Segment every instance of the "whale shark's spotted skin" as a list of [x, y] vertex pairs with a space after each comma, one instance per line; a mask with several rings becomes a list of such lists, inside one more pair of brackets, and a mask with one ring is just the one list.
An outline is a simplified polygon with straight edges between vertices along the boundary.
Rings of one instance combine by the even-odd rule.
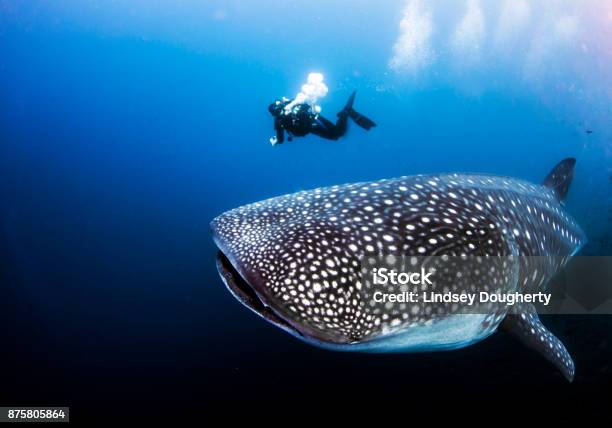
[[[415, 176], [322, 188], [269, 199], [229, 211], [213, 220], [211, 225], [216, 243], [233, 266], [255, 291], [259, 297], [306, 340], [328, 347], [352, 347], [359, 350], [420, 350], [454, 348], [482, 339], [495, 330], [507, 314], [434, 316], [428, 308], [405, 304], [373, 304], [360, 276], [360, 261], [363, 256], [382, 254], [430, 256], [434, 255], [463, 256], [552, 256], [536, 266], [529, 266], [528, 258], [523, 258], [515, 278], [506, 272], [499, 282], [502, 290], [542, 290], [550, 278], [585, 242], [584, 234], [574, 220], [564, 211], [553, 189], [514, 179], [483, 175], [448, 174]], [[484, 277], [482, 282], [473, 286], [486, 291], [498, 280]], [[555, 349], [563, 344], [547, 339]], [[559, 355], [559, 360], [570, 359], [568, 355]], [[573, 365], [566, 370], [573, 376]]]

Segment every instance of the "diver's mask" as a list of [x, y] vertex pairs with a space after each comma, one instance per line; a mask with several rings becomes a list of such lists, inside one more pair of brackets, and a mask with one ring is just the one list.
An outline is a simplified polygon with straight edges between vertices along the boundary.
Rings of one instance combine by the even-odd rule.
[[273, 103], [269, 105], [268, 109], [271, 114], [275, 117], [280, 116], [283, 111], [284, 107], [286, 106], [289, 101], [287, 98], [283, 97], [281, 100], [277, 100]]

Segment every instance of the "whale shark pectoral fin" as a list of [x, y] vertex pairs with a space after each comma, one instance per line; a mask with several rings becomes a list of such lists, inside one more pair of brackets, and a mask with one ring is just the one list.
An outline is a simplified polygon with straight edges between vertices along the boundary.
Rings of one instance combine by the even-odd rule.
[[500, 326], [517, 338], [525, 345], [532, 349], [536, 350], [557, 367], [569, 382], [573, 381], [575, 370], [574, 363], [570, 355], [562, 342], [547, 329], [541, 322], [535, 310], [532, 305], [522, 305], [515, 308], [508, 314]]

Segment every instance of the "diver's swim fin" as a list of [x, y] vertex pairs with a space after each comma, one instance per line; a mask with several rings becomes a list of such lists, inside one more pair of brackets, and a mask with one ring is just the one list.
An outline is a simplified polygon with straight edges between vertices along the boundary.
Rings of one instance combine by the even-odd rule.
[[350, 112], [348, 111], [352, 110], [356, 94], [356, 91], [353, 91], [353, 92], [350, 96], [344, 108], [344, 111]]
[[376, 123], [374, 122], [370, 119], [351, 108], [349, 111], [349, 115], [350, 117], [357, 125], [366, 130], [370, 130], [371, 128], [376, 126]]
[[353, 106], [356, 94], [356, 91], [354, 91], [349, 98], [343, 110], [338, 113], [338, 116], [344, 115], [348, 115], [357, 125], [366, 130], [370, 130], [371, 128], [376, 126], [375, 122], [359, 113], [353, 109]]
[[336, 115], [339, 117], [343, 115], [349, 115], [352, 110], [352, 106], [353, 106], [356, 94], [356, 90], [350, 96], [345, 105], [345, 107]]

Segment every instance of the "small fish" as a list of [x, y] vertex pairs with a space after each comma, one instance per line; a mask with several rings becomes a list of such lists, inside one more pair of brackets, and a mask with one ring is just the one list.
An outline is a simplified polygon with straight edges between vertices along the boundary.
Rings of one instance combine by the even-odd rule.
[[500, 328], [507, 330], [525, 344], [541, 353], [571, 381], [574, 376], [574, 364], [564, 345], [540, 321], [531, 305], [512, 306], [494, 314], [442, 313], [425, 309], [424, 303], [408, 303], [404, 305], [373, 305], [368, 289], [362, 284], [361, 263], [363, 257], [384, 254], [435, 256], [451, 255], [486, 256], [542, 256], [549, 261], [543, 266], [520, 264], [517, 275], [494, 273], [471, 285], [479, 290], [488, 290], [495, 282], [504, 291], [533, 289], [542, 292], [550, 279], [587, 242], [583, 231], [561, 205], [573, 177], [575, 159], [569, 158], [559, 163], [539, 186], [513, 178], [471, 174], [421, 175], [323, 188], [277, 197], [231, 210], [215, 218], [210, 224], [213, 238], [220, 251], [217, 258], [218, 270], [229, 291], [247, 307], [271, 323], [308, 343], [332, 350], [371, 352], [420, 352], [461, 348], [482, 340]]

